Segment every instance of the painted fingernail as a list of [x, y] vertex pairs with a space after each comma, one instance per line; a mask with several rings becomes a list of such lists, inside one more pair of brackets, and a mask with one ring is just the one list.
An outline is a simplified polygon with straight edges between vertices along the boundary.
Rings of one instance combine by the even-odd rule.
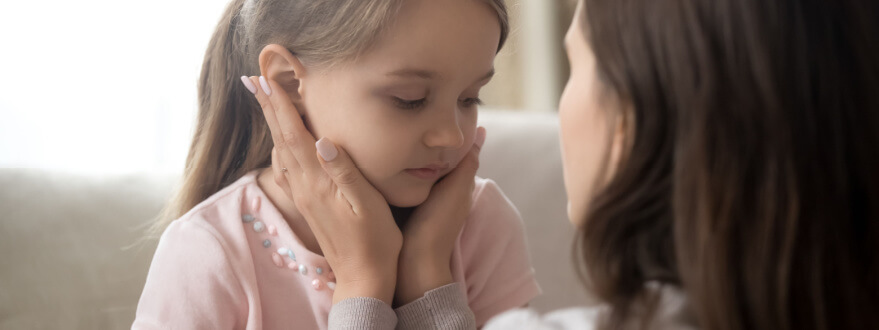
[[476, 138], [475, 140], [475, 144], [480, 148], [482, 148], [486, 138], [486, 131], [484, 127], [479, 127], [477, 130]]
[[260, 84], [263, 90], [267, 96], [270, 96], [272, 92], [272, 91], [264, 76], [260, 76], [259, 79]]
[[244, 85], [251, 93], [256, 94], [257, 90], [256, 91], [256, 87], [250, 79], [246, 76], [242, 76], [241, 78], [242, 82]]
[[334, 145], [331, 141], [324, 137], [316, 142], [316, 147], [321, 157], [326, 161], [331, 161], [335, 159], [338, 155], [338, 151]]

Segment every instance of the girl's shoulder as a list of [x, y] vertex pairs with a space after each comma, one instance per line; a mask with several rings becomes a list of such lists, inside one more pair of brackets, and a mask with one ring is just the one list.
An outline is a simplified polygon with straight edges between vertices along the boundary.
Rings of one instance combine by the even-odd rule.
[[497, 183], [491, 179], [476, 176], [475, 179], [475, 184], [473, 194], [473, 211], [484, 208], [497, 207], [511, 207], [515, 208], [512, 203], [503, 192]]
[[506, 310], [526, 305], [541, 292], [530, 261], [524, 228], [524, 223], [518, 211], [493, 180], [477, 177], [473, 198], [473, 205], [469, 216], [462, 229], [458, 243], [458, 255], [468, 298], [468, 302], [478, 325], [482, 325], [490, 318]]
[[523, 227], [521, 215], [515, 206], [503, 192], [496, 182], [487, 178], [476, 177], [473, 195], [473, 203], [466, 227], [474, 226], [487, 226], [491, 227], [500, 226], [506, 226]]
[[[255, 292], [255, 278], [243, 229], [241, 212], [248, 210], [242, 206], [253, 178], [244, 177], [199, 204], [167, 227], [159, 240], [139, 303], [133, 328], [150, 328], [155, 324], [173, 324], [180, 328], [243, 328], [248, 319], [247, 312], [248, 292]], [[175, 301], [184, 304], [186, 308], [181, 308]]]
[[198, 204], [178, 219], [173, 221], [166, 231], [182, 230], [184, 227], [188, 230], [207, 231], [220, 242], [230, 242], [239, 241], [234, 238], [243, 235], [243, 225], [253, 225], [261, 221], [256, 211], [252, 209], [252, 199], [259, 198], [262, 194], [255, 180], [255, 173], [251, 172], [245, 175], [233, 183], [217, 192]]

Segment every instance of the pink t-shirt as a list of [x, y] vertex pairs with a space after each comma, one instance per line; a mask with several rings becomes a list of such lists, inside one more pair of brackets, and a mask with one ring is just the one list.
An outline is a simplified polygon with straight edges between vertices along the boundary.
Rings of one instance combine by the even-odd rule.
[[[326, 329], [334, 285], [334, 276], [325, 258], [306, 249], [257, 184], [255, 172], [251, 172], [198, 205], [167, 228], [159, 242], [136, 313], [133, 329], [171, 328], [177, 329]], [[512, 308], [523, 306], [540, 293], [528, 255], [522, 221], [518, 212], [493, 181], [477, 177], [473, 207], [458, 239], [452, 259], [451, 268], [455, 281], [462, 283], [478, 325], [482, 325], [491, 317]]]

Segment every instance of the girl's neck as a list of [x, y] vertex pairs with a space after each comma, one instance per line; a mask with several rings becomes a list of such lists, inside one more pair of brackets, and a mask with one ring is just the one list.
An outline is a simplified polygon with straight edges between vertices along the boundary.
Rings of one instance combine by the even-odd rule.
[[267, 168], [261, 170], [257, 177], [257, 183], [271, 202], [278, 210], [294, 233], [300, 240], [305, 248], [319, 255], [323, 255], [320, 247], [313, 233], [304, 217], [299, 211], [292, 200], [275, 182], [271, 168]]

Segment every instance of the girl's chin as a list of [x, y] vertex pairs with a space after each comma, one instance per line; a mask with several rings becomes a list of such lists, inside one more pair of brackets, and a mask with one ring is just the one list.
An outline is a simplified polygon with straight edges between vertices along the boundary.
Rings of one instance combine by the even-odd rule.
[[409, 189], [402, 189], [389, 193], [383, 192], [384, 197], [390, 205], [403, 208], [417, 206], [425, 202], [429, 195], [430, 189], [423, 189], [411, 188]]

